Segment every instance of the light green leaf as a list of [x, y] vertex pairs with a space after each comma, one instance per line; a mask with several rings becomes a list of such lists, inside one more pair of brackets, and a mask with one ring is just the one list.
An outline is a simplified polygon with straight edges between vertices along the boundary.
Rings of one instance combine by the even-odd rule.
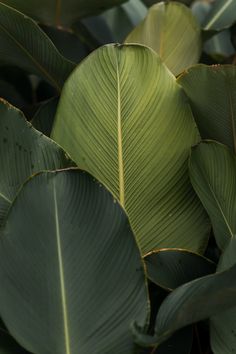
[[15, 65], [31, 73], [38, 75], [47, 81], [59, 91], [61, 90], [65, 80], [76, 65], [61, 56], [51, 41], [34, 21], [17, 11], [5, 5], [1, 1], [0, 6], [0, 47], [1, 51], [0, 62], [9, 65]]
[[189, 98], [194, 117], [199, 129], [202, 138], [207, 139], [214, 139], [230, 147], [236, 152], [236, 66], [232, 65], [216, 66], [198, 65], [191, 68], [185, 73], [179, 77], [177, 81], [184, 89], [185, 92]]
[[132, 354], [134, 346], [130, 325], [136, 319], [141, 326], [146, 326], [149, 312], [148, 294], [142, 259], [126, 215], [118, 203], [114, 202], [112, 195], [89, 175], [75, 169], [58, 172], [47, 172], [36, 175], [24, 185], [17, 197], [9, 213], [0, 242], [0, 281], [1, 285], [0, 302], [0, 313], [10, 332], [24, 348], [38, 354], [76, 354], [101, 353], [118, 354], [123, 353]]
[[211, 9], [207, 15], [203, 24], [204, 29], [207, 30], [220, 30], [229, 27], [235, 22], [236, 22], [236, 4], [235, 0], [216, 0], [212, 5]]
[[215, 272], [216, 266], [213, 262], [206, 258], [198, 254], [181, 249], [172, 249], [161, 249], [160, 250], [151, 252], [144, 257], [145, 262], [147, 269], [147, 274], [149, 279], [156, 284], [168, 290], [172, 290], [183, 284], [195, 279], [206, 275]]
[[69, 152], [80, 168], [87, 170], [105, 185], [120, 202], [127, 212], [143, 254], [155, 248], [172, 247], [180, 247], [202, 252], [207, 241], [208, 223], [203, 210], [190, 185], [187, 169], [187, 160], [191, 146], [200, 139], [188, 104], [180, 86], [176, 84], [175, 78], [163, 64], [158, 56], [149, 48], [136, 45], [108, 45], [92, 53], [71, 75], [64, 88], [57, 112], [52, 134], [53, 138]]
[[148, 14], [142, 23], [135, 28], [128, 36], [125, 41], [127, 43], [138, 43], [146, 45], [155, 50], [170, 70], [176, 75], [180, 74], [185, 69], [191, 65], [197, 63], [199, 59], [201, 51], [201, 32], [199, 24], [188, 8], [182, 4], [175, 2], [166, 3], [162, 2], [155, 5], [150, 8]]
[[0, 188], [0, 224], [2, 223], [7, 212], [19, 189], [28, 177], [42, 170], [57, 169], [75, 165], [68, 158], [62, 149], [51, 140], [33, 128], [31, 124], [27, 122], [22, 113], [18, 110], [4, 101], [0, 101]]
[[207, 141], [193, 148], [189, 164], [190, 179], [194, 188], [202, 202], [210, 217], [218, 247], [224, 249], [230, 239], [236, 235], [236, 220], [235, 218], [236, 212], [236, 156], [225, 146], [215, 142]]
[[45, 0], [2, 0], [1, 2], [6, 4], [22, 12], [40, 22], [49, 25], [53, 25], [57, 27], [64, 26], [69, 26], [77, 20], [77, 19], [91, 15], [95, 13], [103, 11], [107, 8], [117, 5], [126, 1], [127, 0], [57, 0], [53, 1]]

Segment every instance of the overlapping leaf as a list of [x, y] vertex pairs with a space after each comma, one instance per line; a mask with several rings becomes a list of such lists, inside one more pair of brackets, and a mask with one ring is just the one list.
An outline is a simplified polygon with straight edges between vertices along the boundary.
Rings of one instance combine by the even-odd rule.
[[151, 252], [144, 257], [144, 258], [147, 269], [148, 278], [156, 284], [168, 290], [172, 290], [183, 284], [195, 279], [206, 275], [215, 272], [216, 268], [215, 264], [206, 258], [195, 253], [180, 249], [172, 249], [161, 249], [160, 250]]
[[59, 0], [53, 1], [43, 0], [2, 0], [1, 2], [6, 4], [28, 15], [38, 21], [42, 23], [57, 26], [69, 26], [79, 18], [91, 15], [97, 12], [101, 12], [107, 8], [114, 6], [126, 1], [127, 0]]
[[236, 212], [236, 156], [226, 147], [218, 143], [209, 141], [210, 142], [203, 142], [192, 150], [189, 167], [191, 181], [195, 190], [199, 196], [211, 219], [215, 237], [218, 245], [223, 250], [227, 244], [236, 234], [236, 222], [235, 218]]
[[0, 242], [0, 281], [2, 285], [0, 296], [0, 313], [9, 330], [19, 343], [28, 350], [38, 354], [70, 354], [107, 353], [118, 354], [123, 353], [132, 354], [134, 347], [130, 325], [135, 319], [144, 327], [147, 323], [149, 310], [147, 289], [142, 259], [126, 215], [118, 203], [115, 203], [111, 194], [86, 173], [74, 169], [68, 171], [40, 173], [26, 183], [18, 195], [9, 213]]
[[22, 113], [18, 110], [6, 102], [0, 101], [0, 187], [0, 224], [1, 224], [20, 187], [28, 177], [37, 172], [43, 170], [62, 168], [73, 165], [62, 149], [51, 140], [33, 128], [31, 124], [27, 122]]
[[236, 22], [236, 4], [235, 0], [217, 0], [213, 2], [211, 9], [207, 15], [204, 21], [203, 26], [205, 30], [220, 30], [229, 27], [235, 22]]
[[199, 137], [190, 109], [182, 90], [176, 83], [175, 78], [163, 64], [158, 56], [150, 48], [134, 45], [109, 45], [99, 49], [87, 58], [73, 73], [66, 84], [59, 105], [52, 133], [52, 137], [66, 149], [81, 168], [87, 170], [108, 187], [125, 208], [129, 216], [135, 234], [144, 253], [158, 247], [181, 247], [199, 251], [205, 247], [208, 230], [208, 224], [204, 212], [190, 186], [187, 168], [187, 160], [191, 145], [197, 142]]
[[201, 51], [201, 41], [200, 26], [191, 12], [186, 6], [176, 2], [165, 3], [164, 1], [151, 7], [144, 21], [131, 32], [126, 39], [126, 43], [140, 43], [148, 46], [155, 50], [160, 56], [169, 69], [176, 75], [180, 73], [189, 66], [198, 62]]
[[236, 153], [236, 66], [232, 65], [216, 66], [197, 65], [197, 66], [191, 68], [178, 79], [178, 83], [183, 87], [185, 92], [189, 98], [194, 117], [198, 126], [202, 138], [213, 139], [218, 141], [232, 148]]
[[65, 80], [74, 68], [74, 64], [61, 56], [51, 41], [34, 21], [17, 11], [5, 5], [1, 1], [0, 6], [0, 52], [1, 50], [0, 63], [15, 65], [29, 72], [40, 76], [47, 81], [59, 91], [61, 90]]

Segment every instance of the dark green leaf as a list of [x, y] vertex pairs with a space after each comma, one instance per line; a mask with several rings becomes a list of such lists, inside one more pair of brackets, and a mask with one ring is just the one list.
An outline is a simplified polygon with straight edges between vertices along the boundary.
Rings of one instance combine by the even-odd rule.
[[71, 72], [75, 65], [61, 56], [53, 44], [45, 34], [34, 21], [17, 11], [1, 3], [0, 4], [0, 47], [1, 51], [0, 62], [9, 65], [15, 65], [29, 72], [40, 76], [47, 81], [59, 91], [61, 90], [65, 80]]
[[194, 253], [190, 252], [186, 250], [176, 249], [161, 249], [157, 251], [154, 251], [146, 255], [144, 259], [147, 267], [147, 271], [148, 277], [151, 281], [160, 286], [168, 290], [172, 290], [183, 284], [195, 279], [206, 275], [215, 272], [216, 268], [215, 264], [206, 258]]
[[28, 177], [37, 172], [43, 170], [64, 168], [73, 165], [61, 148], [51, 140], [33, 128], [31, 124], [27, 122], [22, 113], [18, 110], [6, 102], [0, 101], [0, 188], [0, 224], [2, 223], [5, 216], [20, 187]]
[[225, 145], [209, 141], [200, 143], [197, 147], [193, 147], [189, 165], [190, 178], [193, 186], [210, 217], [212, 224], [216, 240], [219, 248], [224, 249], [229, 241], [236, 235], [236, 161], [236, 157]]
[[185, 92], [189, 98], [194, 117], [199, 129], [202, 138], [216, 140], [230, 147], [236, 152], [236, 65], [226, 65], [222, 66], [218, 65], [209, 66], [203, 65], [196, 65], [185, 72], [177, 81], [184, 89]]
[[149, 310], [148, 295], [143, 264], [139, 250], [125, 213], [109, 192], [85, 172], [75, 169], [58, 172], [45, 172], [37, 175], [28, 181], [20, 191], [9, 213], [0, 241], [0, 313], [10, 332], [24, 348], [38, 354], [85, 354], [92, 353], [133, 354], [134, 345], [130, 325], [135, 320], [144, 328], [147, 324]]

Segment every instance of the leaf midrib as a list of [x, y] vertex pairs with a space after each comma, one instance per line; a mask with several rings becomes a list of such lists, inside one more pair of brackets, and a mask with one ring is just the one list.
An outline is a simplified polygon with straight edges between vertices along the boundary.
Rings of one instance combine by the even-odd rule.
[[233, 0], [228, 0], [222, 7], [212, 18], [208, 24], [206, 25], [204, 29], [207, 30], [209, 30], [213, 23], [214, 24], [222, 14], [223, 13], [224, 13], [226, 9], [227, 11], [228, 6], [232, 3]]
[[117, 55], [116, 58], [116, 65], [117, 85], [117, 126], [118, 132], [117, 136], [118, 144], [118, 162], [119, 182], [119, 199], [120, 203], [124, 208], [125, 202], [124, 179], [124, 167], [123, 156], [122, 135], [122, 124], [121, 107], [120, 82], [120, 78], [118, 62]]
[[57, 247], [58, 261], [59, 270], [60, 286], [62, 304], [63, 322], [64, 326], [65, 346], [66, 353], [64, 354], [71, 354], [70, 345], [70, 340], [69, 329], [68, 322], [69, 324], [68, 317], [67, 302], [65, 286], [64, 269], [62, 253], [61, 244], [60, 228], [59, 221], [57, 202], [57, 198], [55, 182], [54, 182], [53, 186], [54, 206], [55, 214], [56, 236]]

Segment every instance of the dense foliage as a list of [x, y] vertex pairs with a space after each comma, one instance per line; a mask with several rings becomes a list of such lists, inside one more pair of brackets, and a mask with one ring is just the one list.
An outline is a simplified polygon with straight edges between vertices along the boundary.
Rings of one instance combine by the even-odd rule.
[[236, 351], [236, 86], [236, 1], [230, 0], [161, 2], [146, 0], [71, 0], [43, 1], [6, 0], [0, 2], [0, 297], [0, 354], [211, 354], [229, 354]]

